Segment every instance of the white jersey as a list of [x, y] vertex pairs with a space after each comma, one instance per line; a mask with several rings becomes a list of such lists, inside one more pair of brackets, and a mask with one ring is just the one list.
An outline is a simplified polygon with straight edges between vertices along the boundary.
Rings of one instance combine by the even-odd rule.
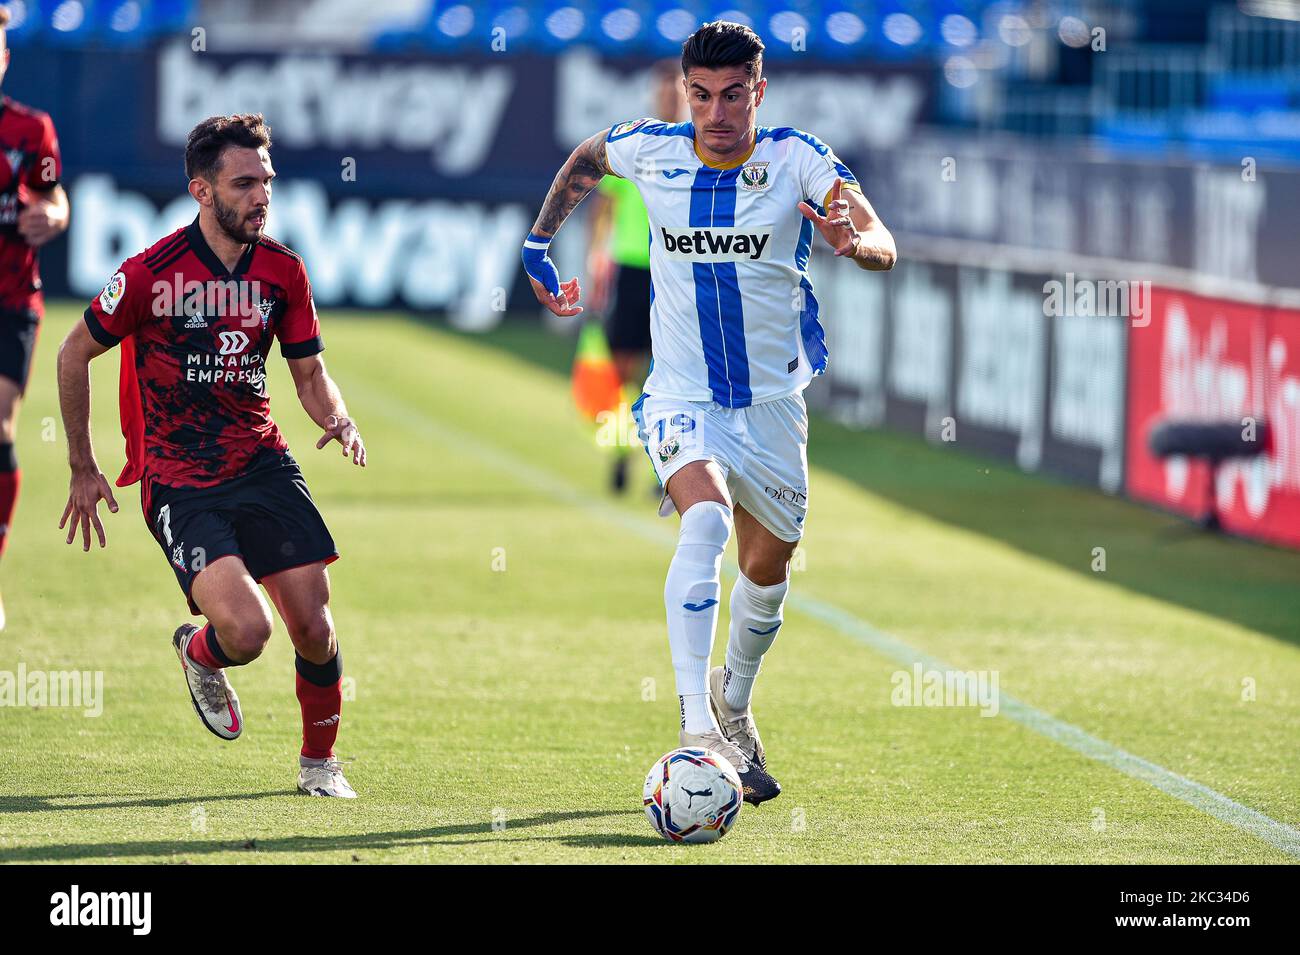
[[826, 368], [827, 351], [807, 268], [815, 229], [796, 207], [804, 200], [820, 212], [837, 177], [857, 186], [852, 173], [817, 138], [793, 128], [758, 127], [754, 149], [746, 159], [725, 169], [706, 165], [695, 153], [693, 123], [671, 124], [644, 118], [612, 127], [606, 143], [608, 165], [618, 175], [635, 183], [646, 206], [650, 225], [652, 367], [644, 389], [650, 395], [744, 407], [797, 393]]

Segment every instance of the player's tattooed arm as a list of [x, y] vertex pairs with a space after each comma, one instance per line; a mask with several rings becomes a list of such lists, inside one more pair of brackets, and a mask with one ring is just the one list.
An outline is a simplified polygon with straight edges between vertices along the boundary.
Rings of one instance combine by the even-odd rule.
[[574, 150], [557, 174], [522, 250], [522, 261], [537, 299], [554, 314], [568, 318], [581, 312], [581, 290], [577, 277], [562, 283], [554, 263], [548, 255], [550, 241], [573, 210], [596, 186], [604, 176], [613, 172], [608, 163], [606, 144], [609, 132], [608, 128], [587, 139]]
[[534, 235], [552, 237], [577, 206], [597, 185], [602, 178], [613, 173], [607, 162], [606, 143], [610, 129], [605, 129], [578, 145], [556, 175], [532, 229]]
[[68, 527], [66, 542], [71, 545], [80, 527], [84, 551], [90, 551], [90, 530], [94, 528], [101, 548], [106, 546], [105, 533], [97, 511], [99, 500], [105, 500], [110, 511], [116, 513], [118, 508], [108, 481], [99, 468], [94, 455], [90, 432], [90, 390], [89, 361], [108, 350], [92, 337], [85, 323], [77, 321], [58, 351], [57, 366], [60, 405], [69, 451], [70, 478], [69, 497], [58, 528]]
[[351, 457], [354, 465], [366, 466], [366, 449], [354, 422], [348, 415], [340, 390], [326, 370], [322, 356], [318, 354], [303, 358], [287, 359], [300, 402], [309, 415], [324, 431], [316, 446], [318, 450], [336, 439], [342, 446], [342, 455]]

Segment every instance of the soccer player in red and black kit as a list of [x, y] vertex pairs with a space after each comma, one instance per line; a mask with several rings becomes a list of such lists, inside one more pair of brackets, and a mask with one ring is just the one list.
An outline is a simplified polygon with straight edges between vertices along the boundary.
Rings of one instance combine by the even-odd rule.
[[259, 657], [271, 634], [273, 618], [256, 584], [266, 588], [294, 644], [303, 729], [298, 788], [315, 796], [356, 797], [332, 752], [340, 721], [342, 667], [329, 606], [328, 564], [339, 555], [286, 443], [269, 414], [265, 361], [275, 338], [289, 365], [301, 405], [324, 432], [317, 449], [337, 439], [354, 464], [365, 466], [365, 448], [321, 359], [323, 344], [304, 263], [294, 252], [263, 234], [273, 181], [269, 130], [260, 114], [208, 118], [190, 132], [184, 157], [190, 193], [200, 206], [196, 220], [123, 263], [66, 338], [59, 351], [59, 386], [72, 472], [69, 498], [60, 528], [70, 519], [68, 544], [81, 529], [83, 549], [90, 550], [90, 528], [106, 544], [96, 507], [102, 498], [114, 513], [118, 506], [95, 460], [89, 430], [89, 360], [120, 344], [122, 352], [121, 407], [128, 460], [117, 486], [141, 481], [144, 514], [194, 612], [208, 618], [205, 627], [183, 624], [173, 636], [195, 710], [206, 727], [220, 738], [233, 741], [243, 729], [242, 710], [225, 672]]
[[[0, 163], [0, 556], [4, 552], [19, 490], [20, 474], [14, 449], [18, 409], [25, 390], [43, 308], [37, 249], [67, 229], [69, 218], [68, 199], [59, 182], [61, 166], [56, 133], [49, 116], [6, 97], [0, 100], [0, 151], [6, 161]], [[6, 37], [9, 10], [0, 6], [0, 83], [11, 60]], [[0, 601], [0, 631], [5, 627], [4, 606]]]

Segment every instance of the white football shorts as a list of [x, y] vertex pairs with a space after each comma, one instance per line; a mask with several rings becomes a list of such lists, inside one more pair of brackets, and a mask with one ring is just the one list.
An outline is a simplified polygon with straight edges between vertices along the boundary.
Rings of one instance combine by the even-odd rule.
[[[639, 434], [662, 486], [684, 465], [699, 460], [714, 460], [724, 473], [731, 498], [782, 541], [797, 542], [802, 536], [807, 508], [807, 457], [808, 415], [802, 392], [746, 407], [729, 408], [712, 401], [693, 401], [645, 395], [632, 407]], [[674, 506], [666, 490], [658, 512], [664, 517], [675, 512]]]

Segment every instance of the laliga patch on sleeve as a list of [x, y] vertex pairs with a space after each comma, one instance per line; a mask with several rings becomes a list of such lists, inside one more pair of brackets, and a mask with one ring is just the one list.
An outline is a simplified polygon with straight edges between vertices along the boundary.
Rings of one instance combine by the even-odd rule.
[[124, 295], [126, 280], [123, 271], [118, 271], [110, 279], [99, 296], [101, 308], [107, 315], [112, 315]]
[[613, 127], [610, 132], [608, 138], [611, 141], [627, 135], [644, 125], [649, 121], [647, 117], [640, 119], [626, 122]]

